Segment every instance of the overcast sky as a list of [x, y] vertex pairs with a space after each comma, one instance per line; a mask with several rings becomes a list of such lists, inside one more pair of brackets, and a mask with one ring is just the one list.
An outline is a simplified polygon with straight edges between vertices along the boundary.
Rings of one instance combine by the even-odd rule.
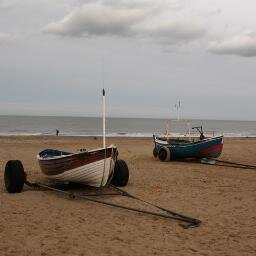
[[181, 114], [183, 118], [252, 120], [256, 120], [256, 85], [256, 0], [250, 0], [98, 0], [0, 0], [0, 114], [53, 115], [99, 116], [101, 109], [101, 87], [106, 87], [107, 115], [125, 117], [157, 117], [176, 118], [174, 105], [181, 100]]

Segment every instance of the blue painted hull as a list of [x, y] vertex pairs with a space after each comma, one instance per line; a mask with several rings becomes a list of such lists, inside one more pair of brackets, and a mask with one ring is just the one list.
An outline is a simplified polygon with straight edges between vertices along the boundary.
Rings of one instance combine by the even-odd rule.
[[223, 136], [208, 138], [194, 142], [174, 140], [171, 140], [167, 141], [160, 138], [154, 136], [155, 147], [156, 147], [158, 153], [163, 147], [164, 147], [169, 149], [170, 153], [170, 158], [204, 158], [206, 157], [211, 158], [215, 158], [219, 157], [222, 151], [223, 145]]

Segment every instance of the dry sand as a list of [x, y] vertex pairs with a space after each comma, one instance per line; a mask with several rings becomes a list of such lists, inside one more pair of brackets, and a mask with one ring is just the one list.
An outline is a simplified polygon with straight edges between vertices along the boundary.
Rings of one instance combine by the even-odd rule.
[[[200, 227], [186, 230], [180, 227], [176, 221], [144, 215], [80, 200], [74, 200], [68, 199], [64, 196], [47, 191], [34, 191], [27, 189], [18, 194], [9, 194], [4, 190], [3, 172], [6, 161], [10, 159], [21, 159], [28, 174], [28, 178], [33, 181], [46, 181], [40, 172], [36, 159], [36, 154], [41, 150], [47, 148], [53, 148], [76, 151], [80, 148], [93, 148], [100, 145], [102, 141], [91, 138], [69, 137], [0, 137], [0, 255], [7, 255], [180, 255], [222, 255], [238, 256], [249, 255], [256, 255], [256, 171], [178, 162], [161, 162], [153, 158], [152, 153], [153, 144], [151, 139], [119, 138], [108, 139], [108, 144], [113, 143], [117, 145], [120, 153], [119, 157], [127, 161], [130, 171], [130, 179], [126, 191], [170, 209], [203, 220]], [[225, 139], [224, 148], [221, 159], [256, 165], [256, 139], [245, 139]], [[109, 200], [137, 206], [132, 201], [120, 196], [112, 196]]]

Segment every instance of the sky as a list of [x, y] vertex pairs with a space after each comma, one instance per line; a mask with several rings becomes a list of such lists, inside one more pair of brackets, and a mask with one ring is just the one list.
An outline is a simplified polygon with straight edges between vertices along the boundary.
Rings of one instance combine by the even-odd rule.
[[106, 91], [107, 115], [114, 117], [177, 118], [176, 106], [180, 100], [180, 115], [184, 119], [256, 120], [255, 102], [256, 86], [256, 0], [250, 0], [88, 0], [0, 0], [0, 115], [51, 115], [74, 116], [101, 116], [101, 90], [103, 86]]

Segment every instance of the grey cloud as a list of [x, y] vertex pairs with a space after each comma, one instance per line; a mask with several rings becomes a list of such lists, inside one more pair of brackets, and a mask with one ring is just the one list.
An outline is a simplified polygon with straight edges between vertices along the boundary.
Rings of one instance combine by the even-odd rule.
[[183, 43], [195, 40], [196, 39], [203, 37], [206, 33], [205, 29], [201, 26], [197, 24], [192, 22], [177, 21], [175, 22], [174, 22], [162, 25], [149, 31], [150, 36], [157, 39], [164, 43], [169, 44]]
[[132, 35], [136, 33], [133, 27], [137, 24], [143, 21], [147, 15], [147, 10], [133, 9], [113, 8], [109, 6], [99, 5], [101, 4], [85, 4], [79, 8], [76, 9], [68, 15], [64, 17], [61, 21], [48, 24], [44, 31], [61, 35], [66, 36], [72, 36], [76, 37], [98, 35], [109, 35], [128, 36]]
[[101, 2], [103, 3], [101, 4], [106, 5], [114, 7], [120, 7], [129, 9], [146, 8], [151, 8], [154, 6], [162, 7], [162, 3], [157, 3], [153, 0], [146, 0], [148, 1], [142, 0], [109, 0], [105, 0]]
[[86, 4], [91, 3], [97, 3], [101, 5], [107, 6], [111, 6], [113, 8], [122, 8], [133, 9], [149, 7], [150, 8], [154, 5], [159, 6], [163, 4], [161, 3], [157, 3], [153, 0], [80, 0], [80, 3]]
[[73, 11], [62, 19], [62, 20], [50, 23], [45, 27], [44, 31], [50, 33], [65, 36], [77, 37], [88, 36], [113, 36], [113, 35], [122, 37], [131, 36], [139, 36], [144, 38], [153, 39], [161, 43], [170, 45], [186, 43], [202, 37], [205, 33], [203, 27], [192, 21], [174, 21], [161, 25], [157, 25], [153, 27], [151, 23], [152, 19], [161, 20], [160, 16], [163, 5], [155, 6], [154, 2], [148, 1], [149, 2], [135, 0], [131, 2], [127, 1], [120, 1], [108, 0], [106, 1], [99, 1], [95, 3], [87, 2]]
[[220, 41], [215, 41], [210, 43], [208, 49], [212, 53], [224, 55], [225, 54], [242, 56], [243, 57], [255, 57], [256, 55], [256, 35], [254, 34], [248, 34], [246, 35], [236, 36], [226, 40]]

